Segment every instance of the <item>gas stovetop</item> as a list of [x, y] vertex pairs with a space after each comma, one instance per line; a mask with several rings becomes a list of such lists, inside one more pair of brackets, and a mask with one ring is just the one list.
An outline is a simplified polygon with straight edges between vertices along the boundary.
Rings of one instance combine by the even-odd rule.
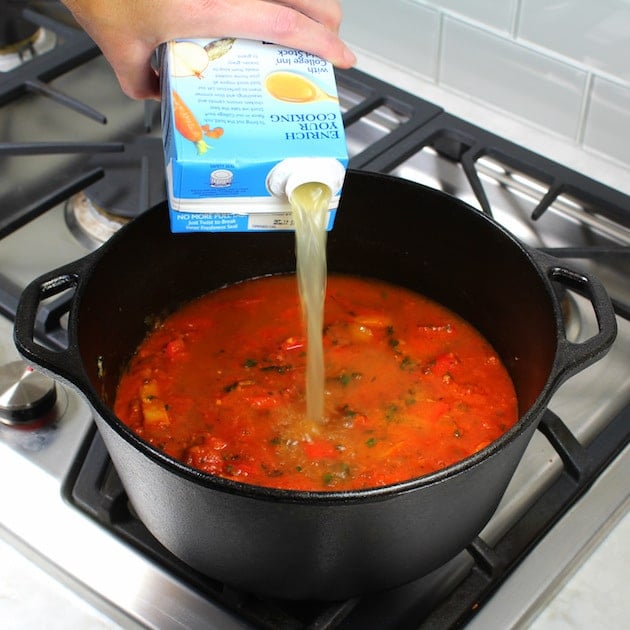
[[[82, 397], [58, 383], [52, 423], [20, 429], [0, 423], [0, 473], [16, 483], [3, 483], [0, 492], [0, 533], [52, 573], [125, 626], [174, 627], [362, 628], [451, 627], [466, 621], [483, 628], [485, 614], [504, 627], [528, 618], [547, 589], [583, 550], [590, 538], [625, 508], [629, 460], [626, 452], [630, 414], [630, 263], [630, 197], [460, 119], [441, 108], [356, 70], [337, 73], [352, 168], [386, 172], [443, 190], [488, 213], [529, 246], [540, 248], [602, 279], [615, 305], [620, 333], [606, 358], [571, 379], [555, 394], [493, 519], [466, 551], [427, 577], [384, 594], [332, 603], [272, 601], [239, 591], [193, 572], [161, 548], [134, 515]], [[53, 2], [22, 14], [45, 31], [40, 37], [53, 45], [32, 60], [0, 75], [0, 367], [19, 359], [12, 341], [12, 322], [22, 288], [37, 276], [88, 253], [127, 221], [165, 198], [159, 124], [159, 105], [131, 101], [122, 94], [110, 69], [91, 42]], [[565, 300], [567, 336], [576, 342], [587, 338], [597, 329], [589, 301], [570, 291]], [[65, 344], [65, 302], [63, 296], [43, 311], [37, 329], [40, 341], [54, 348]], [[597, 489], [597, 509], [578, 510]]]

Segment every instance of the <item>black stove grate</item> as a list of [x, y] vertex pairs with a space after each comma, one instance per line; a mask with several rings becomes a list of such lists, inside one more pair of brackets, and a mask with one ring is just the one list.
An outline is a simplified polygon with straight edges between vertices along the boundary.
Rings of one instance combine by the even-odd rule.
[[538, 203], [532, 214], [532, 220], [538, 220], [559, 196], [565, 194], [583, 203], [586, 208], [594, 208], [608, 219], [626, 227], [630, 227], [630, 198], [625, 194], [466, 121], [445, 112], [430, 120], [404, 137], [400, 142], [362, 165], [370, 171], [389, 172], [426, 146], [434, 147], [442, 156], [460, 162], [483, 211], [492, 216], [492, 210], [476, 168], [477, 162], [484, 157], [494, 158], [508, 169], [525, 175], [548, 186], [548, 191]]
[[443, 112], [442, 108], [359, 71], [355, 69], [336, 71], [336, 79], [339, 87], [349, 91], [359, 98], [359, 102], [346, 110], [343, 114], [344, 127], [348, 129], [357, 122], [383, 107], [391, 109], [400, 119], [400, 123], [389, 133], [372, 143], [358, 154], [350, 159], [349, 168], [356, 169], [364, 168], [383, 154], [396, 149], [402, 141], [417, 129], [421, 128]]
[[100, 50], [86, 33], [52, 16], [25, 7], [21, 14], [25, 21], [53, 32], [57, 39], [56, 45], [51, 50], [36, 56], [14, 69], [0, 74], [0, 106], [29, 93], [36, 93], [52, 99], [80, 113], [103, 123], [105, 118], [99, 112], [59, 91], [47, 83], [101, 54]]

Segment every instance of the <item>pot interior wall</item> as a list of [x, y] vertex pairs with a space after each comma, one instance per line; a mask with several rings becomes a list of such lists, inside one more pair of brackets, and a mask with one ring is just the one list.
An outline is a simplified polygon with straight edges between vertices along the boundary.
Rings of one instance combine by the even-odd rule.
[[[328, 272], [339, 272], [378, 278], [416, 290], [453, 309], [480, 330], [500, 354], [514, 380], [522, 416], [542, 392], [551, 372], [557, 341], [557, 326], [552, 299], [539, 272], [522, 248], [484, 216], [453, 198], [404, 180], [367, 173], [348, 172], [335, 226], [328, 236]], [[256, 276], [295, 271], [294, 237], [292, 233], [228, 234], [170, 234], [166, 204], [143, 214], [102, 247], [102, 253], [79, 297], [78, 328], [79, 349], [89, 379], [106, 404], [112, 405], [119, 373], [146, 332], [152, 318], [168, 313], [184, 302], [216, 288]]]

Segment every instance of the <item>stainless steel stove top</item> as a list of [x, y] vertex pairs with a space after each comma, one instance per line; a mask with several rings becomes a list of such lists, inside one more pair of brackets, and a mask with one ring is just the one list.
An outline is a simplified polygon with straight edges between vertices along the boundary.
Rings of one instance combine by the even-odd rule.
[[[134, 624], [156, 628], [248, 627], [252, 626], [223, 603], [215, 603], [75, 507], [62, 496], [62, 488], [94, 427], [89, 408], [76, 393], [58, 384], [60, 419], [51, 426], [23, 432], [0, 424], [0, 534], [127, 628]], [[0, 273], [7, 286], [22, 287], [41, 274], [86, 254], [90, 250], [67, 227], [65, 201], [55, 194], [61, 186], [81, 179], [82, 170], [98, 169], [98, 159], [88, 165], [91, 155], [120, 151], [120, 144], [139, 136], [159, 138], [156, 108], [126, 99], [105, 61], [98, 56], [51, 82], [53, 87], [88, 104], [107, 119], [106, 125], [39, 94], [27, 94], [0, 107], [0, 233], [7, 233], [0, 241]], [[495, 218], [530, 246], [546, 248], [597, 248], [597, 256], [553, 250], [574, 256], [566, 262], [598, 275], [618, 306], [618, 337], [607, 357], [563, 384], [550, 403], [550, 410], [566, 425], [581, 447], [588, 449], [622, 413], [627, 427], [630, 402], [630, 323], [627, 316], [630, 303], [630, 199], [620, 194], [600, 209], [596, 199], [581, 200], [578, 196], [558, 196], [540, 220], [530, 220], [549, 186], [490, 153], [476, 160], [476, 170]], [[387, 97], [372, 99], [374, 86], [361, 87], [361, 73], [350, 72], [339, 79], [346, 120], [349, 151], [355, 167], [382, 170], [447, 191], [480, 209], [486, 201], [476, 198], [461, 160], [453, 158], [431, 134], [423, 141], [422, 132], [438, 122], [453, 123], [440, 107], [421, 103], [390, 86]], [[526, 620], [560, 574], [583, 552], [595, 534], [627, 507], [630, 460], [626, 448], [598, 478], [597, 510], [576, 506], [560, 520], [561, 549], [545, 547], [545, 539], [479, 612], [472, 624], [483, 628], [484, 619], [505, 620], [505, 626]], [[536, 432], [498, 510], [479, 538], [490, 547], [498, 543], [544, 491], [566, 476], [566, 463], [542, 432]], [[574, 341], [586, 340], [597, 328], [589, 301], [570, 293], [568, 331]], [[0, 311], [0, 366], [18, 358], [12, 339], [11, 304]], [[444, 590], [469, 572], [474, 561], [468, 552], [453, 560]], [[37, 143], [67, 143], [88, 142], [88, 149], [67, 148], [54, 155], [40, 154]], [[9, 213], [26, 214], [36, 217], [15, 231], [7, 227]], [[392, 149], [382, 143], [392, 138], [410, 147], [402, 156], [388, 161]], [[7, 146], [28, 142], [17, 154], [7, 153]], [[42, 196], [50, 201], [43, 212], [36, 208]], [[349, 618], [337, 627], [360, 627]], [[617, 221], [620, 200], [624, 215]], [[627, 428], [619, 448], [627, 442]]]

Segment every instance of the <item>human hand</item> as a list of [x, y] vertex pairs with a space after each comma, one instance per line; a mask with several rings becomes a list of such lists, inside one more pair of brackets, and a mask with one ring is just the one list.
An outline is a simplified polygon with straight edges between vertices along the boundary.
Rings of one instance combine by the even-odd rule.
[[151, 58], [156, 48], [162, 43], [179, 38], [234, 37], [269, 41], [281, 45], [303, 50], [324, 58], [341, 68], [347, 68], [355, 64], [355, 57], [337, 35], [341, 20], [340, 0], [62, 0], [78, 22], [96, 43], [113, 68], [124, 92], [134, 99], [159, 98], [159, 80], [151, 65]]

